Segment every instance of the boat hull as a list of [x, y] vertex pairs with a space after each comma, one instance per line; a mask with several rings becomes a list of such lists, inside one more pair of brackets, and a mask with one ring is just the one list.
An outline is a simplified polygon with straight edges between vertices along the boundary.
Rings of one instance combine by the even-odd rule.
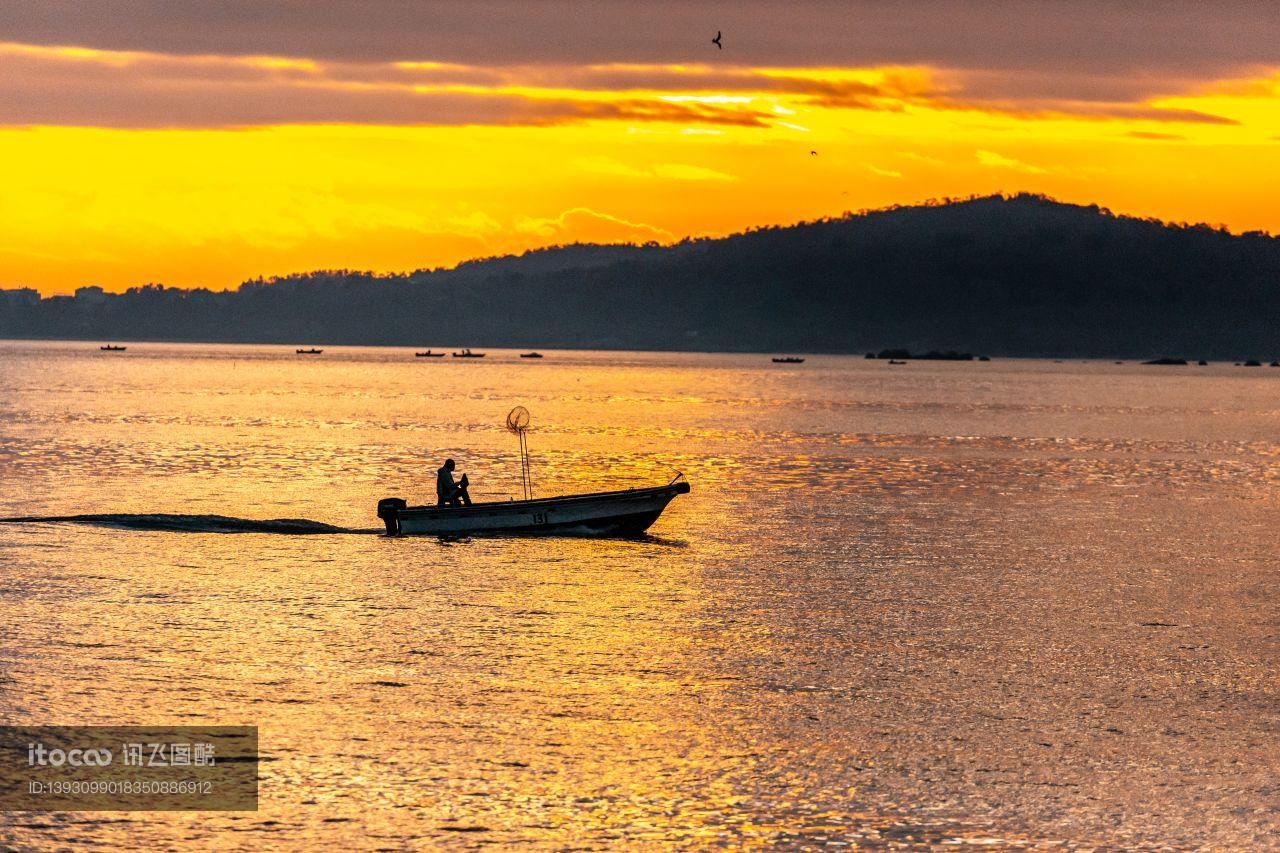
[[526, 501], [492, 502], [456, 507], [425, 506], [407, 507], [396, 499], [384, 499], [379, 505], [379, 514], [391, 535], [472, 536], [547, 536], [636, 537], [644, 533], [657, 519], [675, 496], [689, 492], [688, 482], [679, 482], [661, 487], [558, 497]]

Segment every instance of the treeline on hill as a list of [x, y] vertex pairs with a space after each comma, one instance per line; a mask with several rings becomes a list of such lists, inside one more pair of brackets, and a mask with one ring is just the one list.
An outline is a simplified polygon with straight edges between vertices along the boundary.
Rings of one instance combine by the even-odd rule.
[[0, 336], [140, 340], [182, 340], [338, 344], [549, 347], [797, 352], [860, 352], [888, 347], [961, 350], [994, 355], [1240, 359], [1280, 357], [1280, 238], [1113, 215], [1103, 208], [1062, 204], [1040, 196], [1017, 195], [902, 207], [670, 246], [569, 246], [467, 263], [457, 268], [392, 276], [334, 270], [245, 283], [236, 291], [181, 290], [151, 286], [83, 305], [80, 299], [45, 299], [33, 306], [0, 305]]

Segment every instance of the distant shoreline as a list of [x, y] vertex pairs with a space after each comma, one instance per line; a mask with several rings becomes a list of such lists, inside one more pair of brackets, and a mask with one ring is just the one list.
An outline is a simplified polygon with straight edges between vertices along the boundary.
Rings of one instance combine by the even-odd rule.
[[[556, 353], [627, 353], [660, 355], [755, 356], [766, 358], [783, 354], [808, 359], [829, 357], [881, 364], [917, 363], [923, 365], [954, 363], [980, 366], [995, 361], [1007, 362], [1014, 361], [1104, 364], [1118, 363], [1132, 366], [1197, 368], [1205, 366], [1276, 367], [1272, 360], [1246, 359], [1177, 359], [1181, 364], [1173, 364], [1174, 359], [1161, 358], [1153, 360], [1138, 356], [1020, 355], [996, 355], [967, 358], [932, 358], [925, 354], [883, 356], [873, 349], [844, 352], [749, 350], [717, 350], [560, 346], [547, 346], [539, 344], [494, 344], [482, 342], [472, 342], [465, 344], [431, 344], [445, 353], [465, 348], [516, 353], [535, 347], [545, 352], [553, 360]], [[113, 339], [108, 343], [125, 346], [130, 354], [146, 353], [145, 346], [252, 347], [278, 347], [286, 354], [294, 354], [298, 341], [250, 341], [149, 339]], [[382, 344], [348, 343], [319, 340], [304, 342], [321, 350], [419, 350], [423, 344]], [[95, 338], [0, 337], [0, 344], [47, 343], [84, 344], [86, 352], [101, 352], [101, 345], [109, 342]]]
[[1097, 206], [1066, 205], [1038, 195], [998, 196], [884, 210], [671, 245], [571, 245], [394, 276], [333, 269], [245, 283], [233, 292], [148, 285], [117, 294], [93, 286], [44, 300], [32, 289], [0, 289], [0, 336], [20, 339], [396, 346], [449, 346], [790, 354], [862, 354], [884, 350], [949, 351], [1003, 357], [1269, 362], [1280, 356], [1280, 237], [1119, 216]]

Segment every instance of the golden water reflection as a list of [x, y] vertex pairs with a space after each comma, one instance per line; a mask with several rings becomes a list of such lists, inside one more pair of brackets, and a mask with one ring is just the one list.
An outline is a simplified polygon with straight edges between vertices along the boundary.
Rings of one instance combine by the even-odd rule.
[[0, 713], [15, 723], [257, 724], [264, 754], [260, 811], [234, 814], [10, 814], [0, 817], [3, 846], [208, 849], [413, 849], [522, 842], [548, 848], [819, 846], [924, 847], [960, 844], [1256, 847], [1275, 826], [1267, 802], [1275, 612], [1273, 388], [1257, 378], [1224, 386], [1100, 367], [975, 364], [890, 373], [851, 358], [780, 373], [745, 356], [572, 354], [526, 371], [516, 362], [429, 369], [379, 349], [307, 364], [259, 347], [225, 353], [173, 346], [111, 367], [67, 344], [4, 344], [0, 500], [5, 515], [129, 512], [305, 519], [374, 530], [373, 502], [390, 493], [422, 500], [440, 457], [456, 456], [487, 498], [518, 492], [514, 440], [499, 427], [510, 402], [531, 405], [535, 484], [542, 493], [653, 483], [681, 469], [693, 482], [643, 541], [395, 540], [376, 535], [225, 535], [53, 524], [0, 525]]

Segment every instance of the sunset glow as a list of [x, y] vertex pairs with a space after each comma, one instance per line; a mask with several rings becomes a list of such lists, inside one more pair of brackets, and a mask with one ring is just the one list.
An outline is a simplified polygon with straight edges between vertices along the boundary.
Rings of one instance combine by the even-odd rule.
[[220, 289], [254, 278], [327, 267], [403, 271], [571, 241], [673, 241], [946, 196], [1027, 191], [1173, 221], [1206, 221], [1236, 230], [1280, 231], [1280, 214], [1269, 190], [1280, 182], [1280, 69], [1256, 65], [1206, 68], [1193, 78], [1000, 69], [925, 62], [796, 65], [744, 62], [709, 45], [690, 47], [687, 62], [581, 61], [460, 62], [429, 57], [337, 58], [266, 54], [238, 55], [11, 42], [0, 44], [0, 154], [5, 190], [0, 203], [0, 287], [32, 286], [49, 295], [96, 283], [115, 291], [149, 282]]

